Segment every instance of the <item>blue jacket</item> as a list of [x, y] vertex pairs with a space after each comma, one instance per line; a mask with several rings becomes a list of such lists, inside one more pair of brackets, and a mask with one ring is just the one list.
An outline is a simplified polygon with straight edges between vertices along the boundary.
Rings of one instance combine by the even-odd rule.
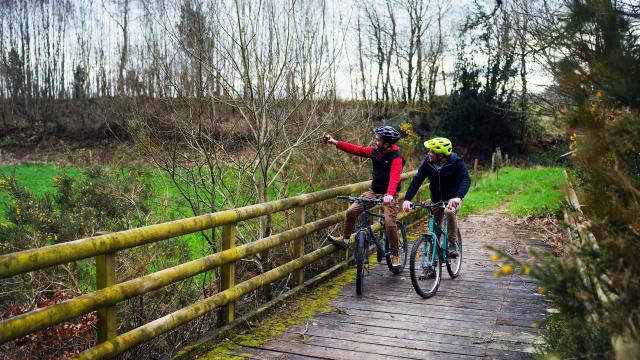
[[427, 157], [423, 160], [416, 175], [413, 179], [407, 192], [405, 199], [410, 201], [424, 181], [428, 177], [430, 182], [429, 187], [431, 194], [431, 199], [433, 202], [446, 201], [456, 197], [463, 199], [470, 187], [470, 177], [463, 159], [455, 153], [451, 153], [443, 167], [439, 171], [433, 164], [429, 162]]

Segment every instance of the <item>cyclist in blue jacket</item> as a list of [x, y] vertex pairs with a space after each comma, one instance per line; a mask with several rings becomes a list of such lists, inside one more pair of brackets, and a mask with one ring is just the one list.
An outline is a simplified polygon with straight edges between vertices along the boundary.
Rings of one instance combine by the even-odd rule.
[[428, 177], [432, 203], [446, 201], [447, 208], [437, 208], [434, 213], [436, 220], [441, 226], [443, 221], [443, 214], [448, 220], [447, 234], [448, 250], [448, 256], [457, 257], [457, 252], [454, 245], [457, 237], [457, 212], [470, 186], [470, 177], [463, 159], [452, 151], [452, 144], [450, 140], [442, 137], [437, 137], [423, 143], [429, 152], [421, 164], [406, 193], [403, 210], [411, 211], [411, 201], [424, 180]]

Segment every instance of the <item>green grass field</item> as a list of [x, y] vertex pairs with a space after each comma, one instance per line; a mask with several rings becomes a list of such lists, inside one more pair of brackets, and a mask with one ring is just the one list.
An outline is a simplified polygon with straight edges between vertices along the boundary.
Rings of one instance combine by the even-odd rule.
[[478, 179], [477, 186], [473, 180], [470, 191], [465, 198], [464, 205], [461, 210], [462, 215], [474, 213], [485, 213], [497, 208], [504, 207], [507, 213], [516, 216], [531, 216], [556, 215], [560, 209], [563, 197], [562, 190], [564, 179], [562, 174], [563, 168], [554, 167], [548, 168], [523, 169], [507, 167], [501, 170], [497, 180], [495, 174], [488, 174]]
[[[0, 167], [0, 174], [7, 176], [15, 177], [21, 185], [27, 188], [34, 196], [41, 196], [47, 192], [53, 192], [56, 188], [52, 180], [55, 176], [60, 175], [65, 172], [74, 178], [80, 176], [81, 170], [74, 168], [60, 168], [50, 164], [21, 164], [23, 165], [8, 166]], [[6, 205], [10, 200], [6, 192], [0, 190], [0, 223], [5, 219]]]

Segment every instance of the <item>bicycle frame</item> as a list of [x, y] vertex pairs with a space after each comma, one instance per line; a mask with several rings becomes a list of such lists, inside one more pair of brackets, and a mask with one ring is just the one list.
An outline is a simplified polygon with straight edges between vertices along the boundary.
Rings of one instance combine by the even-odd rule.
[[[423, 235], [430, 235], [434, 242], [434, 246], [436, 241], [440, 249], [439, 255], [442, 263], [446, 263], [447, 259], [447, 229], [448, 219], [444, 216], [442, 228], [436, 221], [434, 213], [432, 208], [426, 208], [429, 213], [429, 229], [428, 233]], [[429, 262], [433, 263], [435, 259], [434, 257], [436, 253], [434, 250], [431, 261]], [[421, 265], [424, 266], [426, 258], [421, 259]], [[441, 234], [439, 239], [437, 235], [438, 232]], [[440, 246], [441, 240], [442, 238], [442, 246]], [[425, 241], [425, 247], [427, 244]]]
[[436, 222], [435, 217], [433, 213], [431, 213], [429, 222], [430, 226], [429, 228], [431, 233], [432, 233], [437, 237], [438, 232], [441, 234], [440, 237], [442, 243], [441, 250], [443, 258], [442, 257], [443, 262], [446, 262], [447, 255], [446, 251], [448, 238], [447, 231], [448, 220], [446, 217], [443, 219], [443, 223], [442, 227]]
[[367, 256], [368, 254], [369, 248], [371, 245], [371, 240], [379, 249], [383, 249], [383, 244], [381, 244], [375, 235], [371, 226], [368, 216], [378, 217], [383, 228], [383, 232], [387, 230], [384, 230], [384, 214], [380, 214], [374, 213], [365, 208], [359, 216], [360, 219], [359, 222], [357, 234], [361, 230], [365, 230], [369, 233], [370, 241], [369, 238], [365, 239], [366, 243], [365, 246], [367, 250]]

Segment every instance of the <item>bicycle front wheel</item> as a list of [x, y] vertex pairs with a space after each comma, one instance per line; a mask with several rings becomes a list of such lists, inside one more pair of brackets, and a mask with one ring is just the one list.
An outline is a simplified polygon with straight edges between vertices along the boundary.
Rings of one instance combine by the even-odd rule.
[[441, 263], [439, 253], [439, 247], [436, 239], [434, 235], [423, 235], [414, 243], [410, 257], [410, 272], [412, 284], [416, 292], [423, 298], [429, 298], [436, 294], [439, 287], [441, 279]]
[[364, 276], [365, 268], [364, 270], [366, 253], [365, 248], [368, 242], [367, 237], [368, 235], [366, 231], [362, 230], [356, 234], [354, 255], [356, 263], [356, 291], [357, 295], [362, 295], [364, 291]]
[[462, 239], [459, 228], [457, 230], [457, 238], [454, 243], [457, 254], [455, 258], [447, 256], [446, 266], [449, 274], [451, 278], [456, 278], [460, 273], [462, 262]]

